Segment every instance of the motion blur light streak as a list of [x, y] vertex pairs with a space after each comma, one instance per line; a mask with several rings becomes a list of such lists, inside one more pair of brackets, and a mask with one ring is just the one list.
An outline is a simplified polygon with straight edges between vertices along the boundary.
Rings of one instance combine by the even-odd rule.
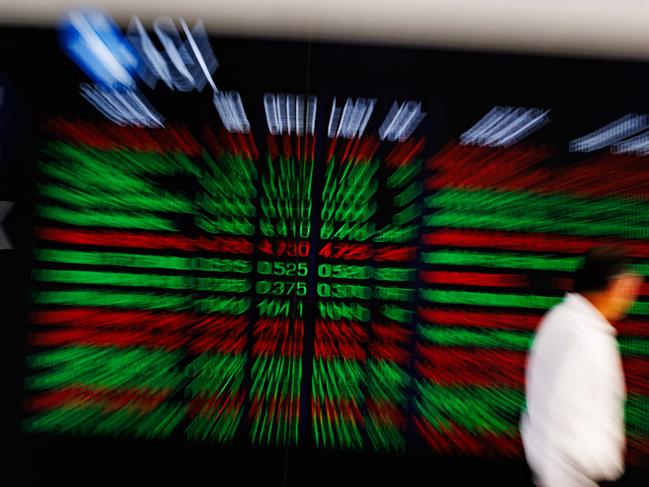
[[356, 137], [361, 138], [372, 114], [377, 100], [373, 99], [366, 100], [361, 98], [354, 101], [349, 97], [342, 108], [336, 106], [336, 98], [334, 98], [328, 126], [328, 137], [331, 138], [341, 137], [351, 139]]
[[264, 105], [269, 132], [273, 135], [289, 134], [293, 133], [302, 136], [306, 133], [312, 136], [314, 135], [316, 114], [317, 110], [317, 97], [313, 96], [307, 96], [305, 104], [305, 99], [304, 95], [296, 95], [274, 94], [268, 93], [264, 95]]
[[219, 92], [211, 76], [219, 65], [211, 48], [202, 22], [197, 22], [191, 32], [185, 20], [181, 18], [180, 22], [187, 40], [183, 43], [172, 19], [168, 17], [159, 17], [153, 20], [154, 29], [164, 48], [164, 54], [158, 51], [139, 18], [135, 16], [131, 20], [127, 31], [129, 39], [143, 61], [143, 68], [139, 74], [143, 81], [151, 88], [155, 88], [158, 80], [162, 80], [170, 89], [178, 89], [182, 91], [190, 91], [194, 89], [202, 91], [206, 83], [210, 84], [214, 91]]
[[[65, 147], [65, 155], [79, 154], [77, 146], [83, 146], [85, 150], [81, 154], [88, 153], [90, 148], [104, 150], [140, 151], [139, 160], [142, 164], [142, 157], [148, 156], [152, 157], [156, 154], [163, 154], [163, 157], [170, 157], [170, 153], [174, 153], [175, 158], [181, 155], [189, 157], [200, 156], [204, 149], [185, 126], [174, 124], [167, 124], [164, 131], [159, 131], [138, 127], [122, 127], [110, 124], [55, 118], [44, 121], [44, 128], [59, 139], [60, 144], [52, 144], [52, 147]], [[101, 156], [102, 152], [94, 152], [96, 156]], [[104, 154], [109, 159], [113, 154]], [[125, 167], [129, 164], [119, 164]]]
[[623, 241], [604, 238], [596, 240], [578, 237], [564, 236], [561, 240], [549, 239], [543, 234], [519, 234], [508, 232], [454, 230], [446, 229], [422, 235], [422, 239], [424, 243], [431, 245], [460, 247], [461, 248], [489, 248], [505, 250], [551, 252], [570, 254], [581, 254], [592, 247], [615, 243], [619, 243], [628, 247], [631, 256], [636, 257], [649, 258], [649, 244], [642, 240], [628, 241]]
[[493, 147], [505, 147], [520, 141], [549, 122], [548, 114], [549, 110], [544, 111], [536, 108], [531, 109], [508, 107], [495, 107], [473, 127], [460, 136], [461, 144], [472, 144]]
[[616, 143], [611, 146], [611, 152], [614, 154], [632, 154], [645, 156], [649, 154], [649, 133], [644, 132], [636, 136], [629, 138], [621, 142]]
[[394, 102], [388, 114], [379, 129], [379, 136], [381, 140], [387, 140], [392, 142], [397, 141], [403, 142], [409, 138], [426, 115], [421, 109], [421, 104], [414, 101], [408, 101], [401, 104]]
[[135, 88], [136, 82], [132, 75], [138, 70], [139, 61], [134, 50], [120, 32], [116, 24], [106, 15], [99, 11], [89, 10], [85, 11], [71, 11], [65, 15], [60, 31], [63, 49], [77, 62], [87, 74], [106, 89]]
[[215, 105], [222, 122], [226, 129], [231, 132], [249, 133], [250, 129], [250, 124], [246, 115], [241, 98], [238, 92], [233, 91], [231, 92], [218, 92], [214, 94], [213, 99]]
[[84, 98], [109, 119], [119, 125], [134, 125], [140, 127], [162, 127], [164, 119], [155, 110], [145, 98], [136, 90], [125, 91], [113, 90], [105, 90], [98, 86], [94, 87], [86, 83], [82, 83], [80, 88], [82, 97]]
[[250, 128], [238, 92], [221, 93], [211, 77], [218, 65], [209, 43], [205, 29], [200, 20], [191, 31], [183, 18], [179, 21], [187, 39], [183, 41], [173, 19], [169, 17], [156, 17], [153, 21], [153, 28], [165, 52], [159, 52], [138, 17], [132, 17], [128, 32], [129, 41], [123, 36], [114, 22], [107, 14], [97, 10], [75, 10], [68, 13], [59, 30], [64, 50], [98, 84], [94, 86], [85, 83], [81, 83], [81, 95], [111, 121], [120, 125], [130, 125], [152, 127], [162, 127], [164, 119], [137, 89], [136, 74], [151, 88], [155, 87], [157, 80], [162, 79], [169, 89], [185, 92], [196, 90], [200, 92], [208, 82], [214, 91], [214, 103], [225, 127], [232, 132], [248, 132]]
[[624, 139], [643, 131], [649, 128], [649, 117], [645, 115], [627, 114], [621, 118], [591, 133], [571, 141], [569, 145], [571, 151], [576, 152], [590, 152], [619, 143]]

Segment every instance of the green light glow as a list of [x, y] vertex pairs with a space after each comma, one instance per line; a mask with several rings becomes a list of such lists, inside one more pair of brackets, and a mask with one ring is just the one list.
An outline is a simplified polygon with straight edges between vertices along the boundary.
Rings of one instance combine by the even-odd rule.
[[582, 222], [566, 219], [554, 221], [541, 217], [522, 215], [477, 214], [457, 211], [441, 211], [424, 217], [424, 224], [433, 227], [468, 228], [497, 230], [551, 233], [557, 233], [569, 235], [596, 236], [613, 236], [638, 239], [649, 239], [649, 228], [641, 225], [635, 226], [631, 224], [605, 221]]
[[[186, 376], [194, 378], [186, 387], [185, 391], [192, 396], [202, 396], [208, 398], [221, 398], [226, 403], [233, 401], [232, 397], [240, 390], [244, 379], [245, 356], [237, 354], [211, 354], [205, 353], [194, 359], [185, 369]], [[233, 404], [233, 407], [221, 407], [199, 412], [187, 427], [185, 431], [188, 438], [195, 441], [203, 441], [210, 440], [222, 443], [232, 439], [241, 421], [243, 410], [243, 406]]]
[[271, 262], [262, 260], [257, 262], [257, 272], [262, 275], [272, 275], [292, 277], [296, 276], [305, 277], [308, 275], [308, 262]]
[[383, 304], [379, 310], [381, 315], [389, 319], [399, 323], [408, 324], [412, 323], [414, 316], [414, 311], [406, 309], [396, 305], [390, 304]]
[[[137, 388], [153, 392], [174, 389], [183, 383], [185, 375], [176, 371], [181, 359], [181, 354], [157, 349], [151, 350], [139, 347], [123, 349], [100, 347], [72, 347], [66, 354], [50, 355], [57, 352], [45, 352], [32, 358], [32, 362], [42, 367], [46, 364], [52, 369], [27, 378], [25, 384], [28, 389], [52, 389], [64, 387], [71, 384], [93, 388]], [[82, 359], [78, 359], [77, 352], [80, 352]]]
[[370, 442], [375, 450], [396, 451], [405, 451], [405, 438], [403, 433], [398, 426], [392, 423], [386, 423], [380, 418], [375, 417], [371, 414], [366, 417], [365, 428]]
[[[419, 325], [417, 329], [420, 335], [427, 340], [441, 346], [500, 348], [508, 350], [527, 351], [532, 343], [533, 335], [528, 332], [497, 330], [472, 330], [460, 328], [452, 328], [440, 326], [427, 326]], [[649, 340], [642, 338], [619, 337], [618, 340], [620, 351], [623, 355], [632, 355], [645, 356], [649, 355]]]
[[418, 161], [398, 167], [387, 179], [387, 184], [388, 188], [393, 188], [405, 185], [418, 174], [420, 173], [423, 168], [423, 161]]
[[245, 293], [251, 289], [251, 282], [245, 279], [211, 278], [196, 278], [196, 289], [203, 291], [223, 292], [232, 293]]
[[292, 238], [309, 239], [311, 227], [310, 221], [306, 220], [296, 221], [284, 220], [273, 221], [261, 218], [259, 224], [259, 226], [262, 234], [267, 237], [277, 237]]
[[376, 286], [374, 289], [374, 298], [381, 300], [389, 301], [393, 301], [410, 302], [414, 301], [415, 293], [414, 289], [396, 287], [388, 286]]
[[192, 420], [185, 430], [186, 437], [190, 440], [199, 442], [212, 441], [219, 443], [224, 443], [232, 440], [235, 434], [243, 416], [243, 407], [232, 410], [223, 409], [197, 414]]
[[442, 346], [476, 347], [499, 348], [513, 350], [524, 351], [528, 350], [532, 340], [533, 335], [530, 333], [499, 330], [473, 330], [450, 327], [426, 326], [419, 325], [418, 330], [419, 334], [425, 339]]
[[522, 254], [505, 252], [492, 252], [453, 250], [442, 250], [431, 252], [422, 252], [422, 262], [429, 264], [457, 265], [505, 268], [560, 271], [567, 272], [573, 272], [580, 266], [581, 258], [577, 257], [560, 257]]
[[[338, 447], [349, 449], [361, 448], [363, 443], [359, 418], [355, 417], [353, 411], [363, 400], [363, 393], [361, 387], [364, 375], [359, 363], [354, 360], [334, 358], [327, 359], [314, 359], [312, 380], [313, 402], [312, 410], [313, 418], [314, 435], [317, 446], [322, 446], [327, 448]], [[320, 404], [320, 414], [318, 414], [314, 404]], [[351, 405], [352, 410], [348, 409]]]
[[[336, 206], [354, 206], [368, 200], [373, 196], [377, 189], [377, 182], [373, 179], [378, 167], [378, 161], [369, 163], [357, 164], [337, 164], [332, 162], [328, 163], [322, 195], [323, 201], [336, 203]], [[338, 172], [334, 176], [337, 168]]]
[[563, 298], [529, 295], [520, 295], [500, 293], [491, 293], [460, 291], [434, 290], [420, 289], [420, 293], [423, 299], [427, 301], [441, 303], [473, 305], [486, 306], [493, 306], [540, 309], [547, 309], [560, 302]]
[[192, 297], [175, 294], [170, 294], [135, 292], [111, 292], [99, 290], [71, 290], [69, 291], [41, 291], [32, 293], [32, 298], [35, 304], [55, 304], [81, 306], [103, 306], [123, 308], [146, 309], [167, 309], [178, 310], [189, 309], [192, 305]]
[[[137, 150], [114, 150], [94, 149], [90, 147], [80, 147], [62, 142], [56, 141], [48, 143], [45, 153], [49, 156], [62, 161], [65, 167], [80, 166], [88, 169], [90, 174], [97, 174], [97, 168], [102, 167], [108, 169], [116, 169], [121, 173], [143, 173], [155, 175], [170, 175], [183, 174], [199, 175], [199, 170], [191, 159], [181, 152], [149, 152]], [[79, 179], [71, 178], [74, 182]]]
[[300, 281], [280, 281], [260, 280], [256, 282], [255, 289], [256, 293], [263, 295], [268, 294], [280, 296], [285, 296], [296, 295], [302, 297], [306, 295], [307, 291], [306, 282]]
[[507, 215], [530, 216], [540, 217], [549, 222], [560, 220], [574, 221], [585, 220], [602, 221], [610, 223], [617, 221], [623, 224], [649, 224], [649, 204], [641, 200], [626, 198], [583, 198], [564, 195], [544, 195], [528, 192], [512, 192], [489, 190], [443, 189], [426, 198], [425, 203], [428, 208], [441, 208], [462, 211], [477, 211], [492, 214], [498, 214], [503, 217]]
[[302, 317], [303, 306], [301, 301], [294, 303], [288, 300], [274, 299], [269, 299], [267, 298], [260, 301], [257, 305], [259, 316], [276, 318], [274, 317], [285, 317], [287, 318], [293, 316]]
[[[236, 196], [228, 196], [224, 194], [220, 194], [217, 196], [211, 196], [205, 193], [196, 193], [196, 205], [208, 213], [218, 218], [224, 216], [228, 216], [238, 218], [251, 218], [255, 216], [256, 210], [250, 199], [246, 197]], [[249, 223], [251, 220], [244, 220]]]
[[372, 289], [368, 286], [363, 286], [351, 284], [345, 284], [336, 282], [332, 283], [319, 282], [317, 285], [317, 293], [319, 297], [327, 298], [346, 299], [361, 299], [366, 300], [371, 299], [372, 293]]
[[357, 303], [347, 303], [343, 302], [339, 303], [323, 301], [318, 301], [318, 309], [320, 316], [325, 319], [334, 319], [332, 320], [347, 319], [361, 321], [369, 321], [370, 317], [370, 313], [369, 309], [364, 307]]
[[200, 312], [205, 313], [224, 313], [234, 315], [240, 315], [246, 312], [250, 307], [250, 298], [223, 297], [216, 296], [200, 299], [195, 301], [195, 309]]
[[382, 281], [411, 281], [415, 279], [416, 275], [416, 269], [389, 267], [384, 268], [375, 268], [375, 279]]
[[407, 395], [406, 390], [410, 383], [410, 377], [406, 371], [401, 368], [398, 364], [384, 360], [378, 360], [372, 359], [367, 361], [367, 389], [369, 397], [376, 402], [385, 402], [401, 406], [405, 406], [407, 402]]
[[226, 272], [246, 274], [252, 272], [252, 266], [251, 262], [243, 260], [235, 259], [207, 258], [200, 257], [192, 259], [192, 268], [196, 270], [211, 272]]
[[207, 168], [207, 173], [200, 176], [199, 182], [207, 192], [219, 199], [234, 197], [236, 198], [251, 199], [255, 198], [257, 194], [254, 181], [257, 177], [257, 171], [253, 162], [249, 159], [227, 153], [223, 153], [219, 158], [218, 165], [207, 152], [203, 152], [203, 159]]
[[413, 240], [418, 237], [419, 226], [414, 225], [403, 226], [390, 224], [376, 231], [376, 234], [373, 239], [374, 242], [397, 243], [404, 243]]
[[401, 211], [397, 213], [393, 216], [393, 222], [399, 225], [405, 225], [410, 223], [421, 215], [421, 206], [417, 203], [415, 203]]
[[243, 235], [248, 236], [254, 235], [255, 231], [254, 225], [247, 218], [233, 217], [219, 217], [216, 221], [204, 215], [197, 214], [194, 218], [196, 226], [208, 233], [215, 234]]
[[95, 252], [66, 250], [44, 249], [35, 249], [34, 253], [37, 260], [49, 262], [91, 265], [154, 268], [181, 270], [193, 270], [192, 259], [183, 257], [134, 254], [129, 253]]
[[[427, 301], [441, 303], [486, 306], [512, 307], [517, 308], [548, 309], [562, 301], [563, 297], [556, 297], [529, 295], [520, 295], [501, 293], [493, 293], [420, 289], [420, 293], [423, 299]], [[629, 314], [645, 315], [649, 314], [649, 302], [636, 301], [629, 310]]]
[[193, 213], [195, 210], [192, 202], [184, 197], [178, 195], [173, 196], [163, 191], [153, 190], [149, 192], [127, 193], [123, 192], [117, 193], [113, 191], [95, 192], [90, 193], [76, 189], [50, 184], [39, 184], [39, 194], [69, 205], [81, 207], [107, 209], [160, 211], [182, 213]]
[[321, 217], [323, 221], [350, 222], [365, 222], [371, 218], [376, 212], [377, 206], [375, 201], [365, 201], [355, 206], [336, 206], [331, 202], [323, 202], [323, 207], [321, 211]]
[[375, 225], [372, 223], [362, 223], [358, 222], [354, 223], [346, 222], [339, 226], [335, 225], [331, 222], [323, 222], [320, 233], [320, 237], [325, 240], [334, 239], [336, 240], [343, 239], [362, 242], [371, 239], [375, 233]]
[[320, 415], [314, 412], [313, 416], [314, 436], [316, 447], [333, 448], [338, 448], [358, 450], [363, 447], [363, 441], [360, 421], [353, 417], [343, 414], [341, 408], [337, 408], [335, 403], [328, 411], [322, 406], [325, 411], [320, 410]]
[[358, 402], [362, 401], [364, 396], [361, 388], [361, 384], [364, 379], [364, 373], [358, 361], [331, 357], [326, 359], [314, 359], [313, 364], [312, 388], [314, 396], [321, 399], [330, 398], [342, 398], [353, 399]]
[[456, 424], [474, 434], [492, 433], [501, 435], [516, 436], [518, 431], [517, 421], [524, 404], [524, 392], [505, 388], [463, 387], [445, 387], [430, 383], [422, 383], [416, 380], [416, 389], [420, 396], [415, 402], [415, 409], [420, 416], [439, 431], [443, 432], [449, 428], [451, 423]]
[[170, 219], [155, 216], [147, 213], [139, 212], [129, 212], [131, 213], [112, 211], [113, 212], [90, 210], [70, 210], [62, 207], [37, 205], [37, 209], [38, 215], [44, 218], [72, 225], [81, 226], [91, 226], [117, 228], [127, 228], [143, 230], [156, 230], [177, 231], [175, 225]]
[[210, 354], [206, 353], [198, 356], [192, 362], [188, 364], [185, 370], [186, 375], [192, 378], [191, 382], [187, 384], [186, 391], [193, 396], [201, 395], [210, 397], [233, 393], [240, 389], [244, 378], [244, 368], [246, 360], [245, 355], [237, 354], [226, 354], [222, 353]]
[[630, 356], [634, 355], [639, 356], [649, 356], [649, 340], [644, 338], [618, 337], [619, 348], [621, 353], [626, 356]]
[[263, 444], [282, 444], [297, 445], [299, 436], [299, 403], [302, 368], [301, 358], [291, 358], [279, 356], [258, 357], [254, 360], [251, 373], [252, 383], [250, 389], [250, 396], [252, 400], [260, 404], [259, 410], [252, 418], [250, 436], [253, 442]]
[[186, 415], [185, 406], [177, 405], [163, 404], [147, 415], [142, 415], [135, 410], [124, 408], [108, 411], [101, 405], [85, 406], [67, 406], [40, 413], [24, 422], [23, 428], [28, 432], [39, 432], [75, 434], [85, 436], [107, 436], [118, 437], [130, 435], [145, 438], [166, 438], [176, 429]]
[[395, 205], [402, 207], [408, 204], [423, 193], [421, 182], [415, 181], [403, 191], [394, 197], [394, 201]]
[[141, 274], [95, 271], [57, 270], [49, 270], [37, 269], [33, 271], [33, 275], [36, 280], [52, 282], [82, 284], [124, 286], [149, 287], [180, 289], [194, 289], [194, 278], [190, 276], [169, 276], [149, 274]]
[[364, 280], [372, 278], [373, 270], [371, 266], [365, 266], [342, 264], [325, 264], [327, 263], [318, 265], [318, 276], [323, 278]]

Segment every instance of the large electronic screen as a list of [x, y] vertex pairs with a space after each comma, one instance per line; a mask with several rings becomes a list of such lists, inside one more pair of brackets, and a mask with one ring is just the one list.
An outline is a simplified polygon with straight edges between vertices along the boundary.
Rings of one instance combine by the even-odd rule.
[[[649, 275], [649, 105], [645, 96], [649, 66], [642, 63], [239, 38], [208, 37], [200, 25], [167, 18], [115, 27], [96, 14], [70, 14], [58, 30], [5, 29], [2, 51], [2, 169], [0, 219], [7, 295], [15, 297], [5, 328], [13, 326], [22, 370], [15, 388], [21, 438], [111, 439], [121, 444], [186, 444], [215, 451], [327, 451], [399, 464], [409, 458], [524, 459], [517, 425], [524, 406], [525, 357], [540, 317], [572, 288], [572, 275], [584, 250], [604, 242], [627, 246], [638, 272]], [[648, 284], [618, 331], [627, 384], [626, 425], [630, 468], [643, 467], [649, 455], [649, 289]]]

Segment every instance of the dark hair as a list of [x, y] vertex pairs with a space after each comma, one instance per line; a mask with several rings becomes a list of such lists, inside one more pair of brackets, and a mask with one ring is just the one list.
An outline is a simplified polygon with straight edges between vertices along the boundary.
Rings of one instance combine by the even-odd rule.
[[579, 293], [588, 292], [604, 291], [613, 277], [625, 271], [631, 262], [623, 249], [617, 247], [605, 246], [593, 248], [586, 252], [581, 267], [576, 274], [574, 291]]

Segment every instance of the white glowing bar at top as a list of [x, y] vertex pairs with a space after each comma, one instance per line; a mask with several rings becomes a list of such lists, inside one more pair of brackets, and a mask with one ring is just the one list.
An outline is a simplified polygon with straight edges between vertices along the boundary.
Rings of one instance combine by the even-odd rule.
[[317, 107], [317, 97], [312, 95], [308, 97], [307, 105], [306, 124], [306, 129], [312, 136], [315, 132], [315, 126]]
[[614, 154], [632, 154], [645, 155], [649, 154], [649, 132], [644, 132], [640, 134], [615, 144], [611, 148], [611, 152]]
[[527, 111], [506, 129], [496, 135], [491, 143], [495, 145], [504, 146], [510, 145], [517, 142], [542, 126], [549, 122], [548, 114], [549, 110], [543, 111], [539, 109], [531, 109]]
[[305, 133], [313, 134], [315, 129], [315, 119], [317, 104], [317, 97], [308, 95], [305, 107], [305, 95], [265, 93], [264, 98], [264, 106], [269, 132], [273, 135], [279, 135], [284, 133], [291, 134], [296, 134], [301, 136]]
[[120, 125], [131, 125], [153, 127], [164, 127], [162, 115], [157, 113], [144, 97], [137, 90], [127, 90], [121, 92], [117, 90], [105, 90], [86, 83], [81, 83], [81, 95], [104, 115], [112, 121]]
[[385, 140], [386, 138], [390, 141], [405, 141], [413, 132], [426, 115], [421, 109], [421, 103], [413, 101], [409, 101], [399, 105], [396, 101], [392, 106], [387, 116], [379, 128], [379, 136], [381, 140]]
[[369, 99], [360, 98], [355, 101], [351, 98], [347, 98], [343, 107], [338, 107], [334, 97], [327, 132], [329, 138], [340, 137], [351, 139], [357, 137], [362, 137], [372, 113], [377, 99]]
[[250, 125], [239, 93], [235, 91], [229, 92], [224, 92], [215, 92], [213, 96], [213, 100], [218, 112], [224, 126], [229, 132], [250, 133]]
[[645, 115], [631, 114], [627, 114], [619, 119], [585, 136], [575, 139], [570, 142], [569, 148], [571, 152], [589, 152], [603, 148], [617, 143], [628, 137], [636, 134], [649, 128], [649, 117]]
[[473, 143], [476, 140], [508, 114], [510, 110], [503, 110], [502, 107], [496, 106], [491, 110], [470, 129], [460, 136], [460, 141], [465, 144]]
[[277, 135], [280, 133], [279, 118], [278, 120], [277, 105], [276, 100], [274, 95], [270, 93], [266, 93], [264, 96], [264, 106], [269, 132], [273, 135]]
[[299, 136], [303, 135], [304, 131], [304, 96], [297, 96], [295, 100], [295, 108], [296, 128], [296, 132]]
[[[212, 78], [211, 73], [203, 56], [187, 24], [183, 18], [180, 18], [180, 22], [192, 50], [204, 74], [205, 78], [211, 86], [215, 92], [219, 91], [216, 86]], [[200, 20], [195, 27], [204, 30], [203, 26]]]
[[536, 108], [508, 107], [496, 106], [483, 117], [472, 127], [460, 136], [461, 144], [474, 144], [483, 146], [498, 147], [511, 145], [523, 139], [546, 124], [550, 121], [548, 116], [549, 110], [543, 110]]
[[332, 103], [332, 107], [328, 125], [327, 134], [328, 132], [328, 137], [332, 138], [337, 135], [337, 130], [340, 117], [339, 113], [340, 113], [341, 109], [336, 106], [336, 100], [335, 96]]
[[70, 22], [77, 30], [84, 40], [86, 44], [104, 68], [113, 76], [115, 80], [127, 87], [135, 88], [136, 84], [132, 77], [95, 31], [85, 16], [81, 12], [74, 11], [69, 13]]

